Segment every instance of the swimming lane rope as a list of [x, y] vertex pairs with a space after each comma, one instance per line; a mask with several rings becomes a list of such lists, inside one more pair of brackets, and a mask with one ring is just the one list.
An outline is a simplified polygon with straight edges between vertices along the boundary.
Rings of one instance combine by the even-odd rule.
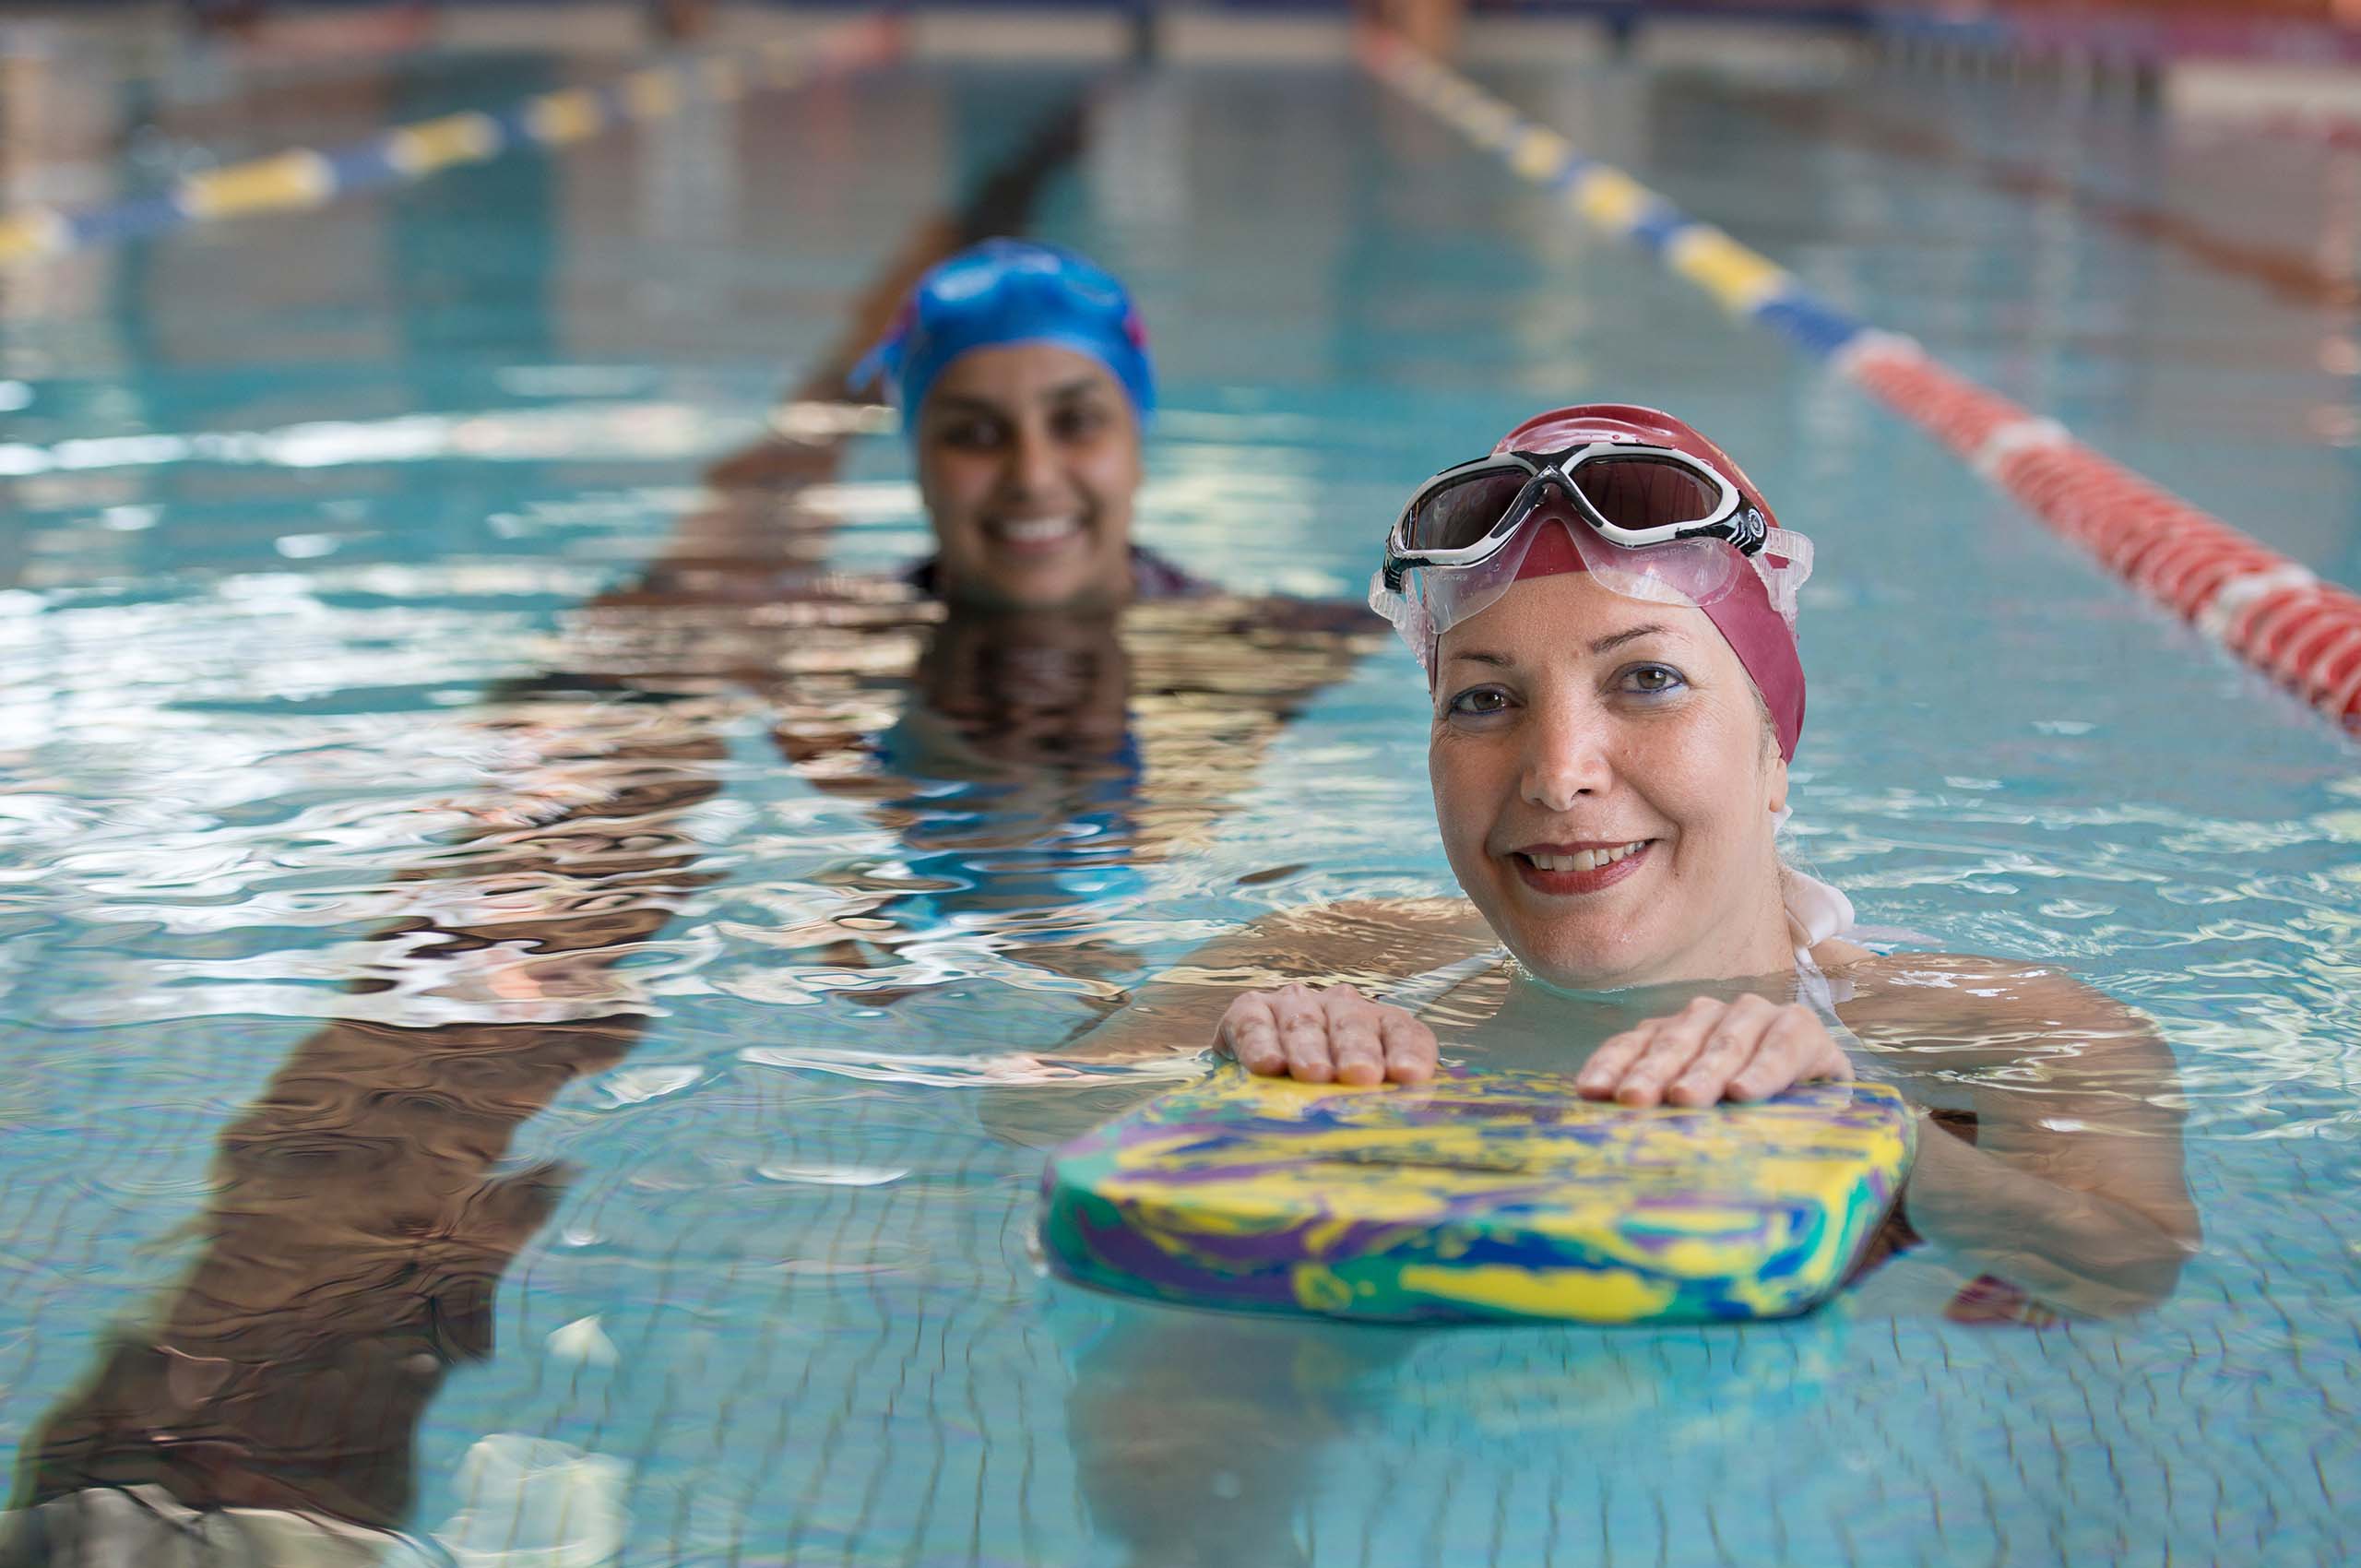
[[613, 126], [667, 119], [692, 99], [732, 100], [751, 90], [789, 89], [889, 59], [900, 49], [901, 30], [889, 18], [871, 17], [834, 29], [810, 46], [780, 39], [739, 54], [714, 54], [637, 68], [601, 87], [577, 87], [542, 93], [495, 110], [465, 112], [397, 126], [340, 148], [325, 150], [301, 148], [185, 176], [158, 193], [78, 208], [31, 206], [0, 212], [0, 265], [32, 262], [109, 243], [161, 234], [184, 226], [255, 213], [315, 208], [349, 194], [415, 181], [448, 168], [487, 161], [509, 151], [530, 148], [557, 148], [587, 140]]
[[1506, 160], [1525, 179], [1558, 193], [1592, 226], [1631, 241], [1737, 314], [1774, 327], [1958, 454], [1974, 470], [2122, 578], [2295, 693], [2354, 738], [2361, 738], [2361, 600], [2082, 444], [2065, 429], [1939, 363], [1911, 339], [1877, 329], [1818, 297], [1792, 274], [1716, 227], [1692, 219], [1624, 172], [1583, 155], [1570, 142], [1389, 34], [1370, 31], [1361, 38], [1362, 61], [1374, 76]]

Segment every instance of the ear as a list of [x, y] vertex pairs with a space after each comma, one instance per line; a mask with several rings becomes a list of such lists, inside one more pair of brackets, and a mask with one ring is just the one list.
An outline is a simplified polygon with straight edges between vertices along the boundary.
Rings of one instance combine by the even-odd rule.
[[1787, 805], [1789, 773], [1787, 761], [1774, 750], [1766, 771], [1767, 808], [1774, 814], [1784, 812]]

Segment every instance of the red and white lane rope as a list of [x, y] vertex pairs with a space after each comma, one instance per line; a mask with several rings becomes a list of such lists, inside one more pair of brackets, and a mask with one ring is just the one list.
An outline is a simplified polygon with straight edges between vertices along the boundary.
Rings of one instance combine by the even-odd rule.
[[1711, 225], [1697, 221], [1620, 171], [1584, 156], [1555, 131], [1524, 119], [1514, 109], [1387, 34], [1366, 37], [1362, 59], [1374, 75], [1497, 154], [1525, 180], [1553, 191], [1590, 225], [1629, 240], [1741, 315], [1774, 327], [1958, 454], [1979, 474], [2119, 576], [2286, 687], [2355, 737], [2361, 738], [2361, 600], [2084, 445], [2057, 422], [2040, 417], [1939, 362], [1911, 339], [1874, 328], [1815, 295], [1791, 273]]

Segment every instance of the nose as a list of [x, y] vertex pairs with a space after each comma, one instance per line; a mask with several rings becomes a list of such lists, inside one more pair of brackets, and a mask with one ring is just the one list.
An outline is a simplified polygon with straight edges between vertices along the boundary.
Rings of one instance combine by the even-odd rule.
[[1035, 422], [1021, 422], [1008, 446], [1004, 481], [1014, 499], [1029, 502], [1055, 493], [1062, 477], [1057, 445], [1050, 433]]
[[1609, 725], [1593, 705], [1567, 700], [1537, 705], [1525, 730], [1527, 742], [1521, 791], [1525, 802], [1553, 813], [1570, 811], [1577, 801], [1608, 793], [1613, 779]]

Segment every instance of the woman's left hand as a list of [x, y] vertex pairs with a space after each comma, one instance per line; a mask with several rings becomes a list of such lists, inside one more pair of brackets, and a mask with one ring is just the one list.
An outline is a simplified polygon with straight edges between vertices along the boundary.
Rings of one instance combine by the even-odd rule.
[[1603, 1041], [1576, 1076], [1577, 1089], [1585, 1099], [1612, 1099], [1624, 1106], [1705, 1106], [1722, 1099], [1747, 1100], [1768, 1097], [1802, 1081], [1850, 1078], [1850, 1063], [1818, 1015], [1801, 1004], [1779, 1004], [1749, 993], [1728, 1003], [1700, 996], [1677, 1015], [1650, 1020]]

